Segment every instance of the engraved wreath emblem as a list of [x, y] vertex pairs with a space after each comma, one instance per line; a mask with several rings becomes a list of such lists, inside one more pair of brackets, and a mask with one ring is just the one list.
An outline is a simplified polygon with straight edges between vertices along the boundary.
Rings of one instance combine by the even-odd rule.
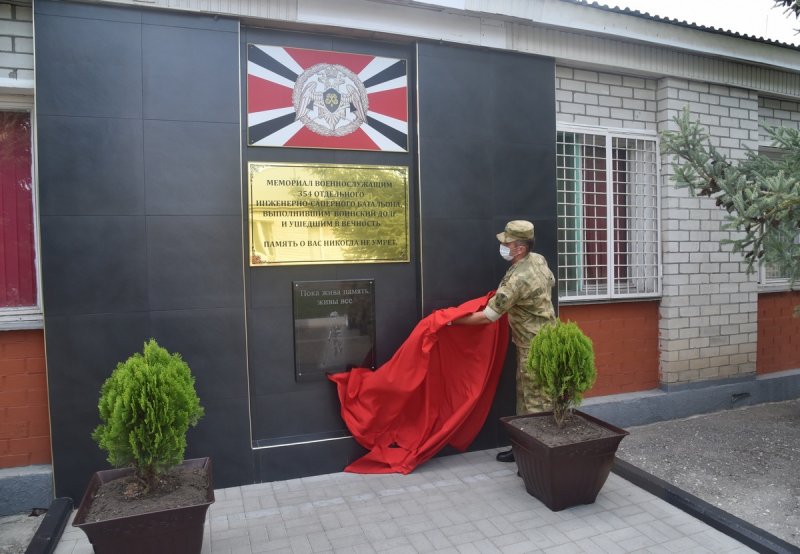
[[310, 130], [320, 135], [329, 136], [342, 136], [352, 133], [365, 123], [368, 109], [368, 100], [365, 87], [356, 74], [340, 65], [322, 63], [312, 66], [299, 76], [293, 89], [292, 100], [296, 114], [296, 120], [300, 120]]

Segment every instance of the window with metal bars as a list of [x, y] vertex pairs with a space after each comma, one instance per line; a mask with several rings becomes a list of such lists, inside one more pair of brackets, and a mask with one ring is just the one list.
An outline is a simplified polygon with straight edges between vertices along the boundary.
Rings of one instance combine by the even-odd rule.
[[[759, 284], [762, 289], [781, 290], [800, 289], [800, 283], [791, 281], [788, 274], [776, 266], [762, 261], [759, 268]], [[775, 161], [781, 161], [786, 155], [786, 151], [779, 148], [768, 146], [759, 146], [759, 155], [766, 157]], [[795, 243], [800, 244], [800, 233], [795, 239]]]
[[656, 139], [652, 137], [600, 131], [565, 129], [557, 131], [558, 249], [558, 283], [560, 300], [599, 299], [656, 296], [661, 293], [660, 268], [658, 158]]
[[[763, 261], [759, 267], [759, 284], [762, 289], [781, 290], [800, 290], [800, 283], [791, 280], [789, 274], [781, 270], [781, 268]], [[795, 243], [800, 245], [800, 233], [795, 238]]]

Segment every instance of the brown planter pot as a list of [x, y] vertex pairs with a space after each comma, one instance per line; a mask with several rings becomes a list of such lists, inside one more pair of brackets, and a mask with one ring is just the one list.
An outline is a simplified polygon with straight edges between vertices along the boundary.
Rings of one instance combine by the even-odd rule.
[[109, 470], [96, 472], [92, 477], [73, 521], [73, 526], [83, 529], [94, 548], [95, 554], [104, 554], [175, 553], [197, 554], [201, 552], [206, 510], [215, 501], [210, 458], [202, 458], [185, 460], [181, 465], [185, 467], [206, 469], [208, 477], [207, 501], [201, 504], [146, 513], [128, 517], [122, 517], [96, 522], [86, 523], [85, 519], [95, 495], [101, 484], [129, 475], [134, 471], [130, 468]]
[[630, 433], [582, 412], [576, 410], [574, 414], [614, 432], [613, 436], [590, 440], [577, 443], [554, 447], [547, 446], [535, 437], [524, 432], [511, 424], [515, 419], [535, 417], [552, 417], [552, 412], [499, 418], [510, 436], [515, 458], [528, 493], [537, 498], [553, 511], [557, 511], [577, 505], [593, 503], [609, 475], [619, 443]]

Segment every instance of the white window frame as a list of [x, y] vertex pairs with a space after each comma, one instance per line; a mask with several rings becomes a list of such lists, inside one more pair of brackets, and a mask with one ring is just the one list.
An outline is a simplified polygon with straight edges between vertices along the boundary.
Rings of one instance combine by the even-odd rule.
[[4, 94], [0, 91], [0, 110], [7, 111], [28, 112], [31, 122], [31, 176], [34, 236], [33, 238], [37, 305], [28, 307], [0, 307], [0, 331], [34, 329], [43, 329], [43, 312], [41, 266], [40, 255], [38, 184], [37, 172], [36, 131], [34, 104], [34, 97], [27, 94]]
[[771, 278], [767, 276], [767, 271], [766, 264], [761, 263], [759, 267], [759, 281], [758, 292], [781, 292], [796, 291], [800, 290], [800, 282], [796, 281], [793, 285], [788, 278]]
[[[758, 264], [758, 292], [781, 292], [796, 291], [800, 290], [800, 279], [793, 284], [788, 277], [770, 277], [767, 264], [762, 261]], [[800, 233], [794, 241], [800, 243]]]
[[[794, 283], [794, 286], [787, 277], [769, 277], [767, 264], [762, 261], [758, 264], [758, 292], [783, 292], [800, 290], [800, 281]], [[763, 155], [775, 160], [779, 159], [784, 155], [782, 149], [772, 146], [771, 143], [763, 143], [759, 145], [758, 151], [759, 155]], [[795, 240], [800, 242], [800, 233]]]
[[[663, 263], [661, 241], [661, 168], [660, 146], [658, 133], [651, 131], [601, 127], [568, 123], [557, 123], [557, 132], [600, 135], [605, 137], [606, 164], [606, 264], [606, 292], [599, 294], [563, 295], [559, 289], [559, 304], [590, 302], [634, 300], [661, 297], [663, 282]], [[614, 217], [607, 216], [614, 213], [613, 138], [646, 140], [654, 142], [655, 150], [655, 185], [656, 189], [655, 200], [655, 241], [657, 262], [655, 291], [628, 293], [615, 291], [614, 280], [614, 260], [612, 255], [614, 239]], [[559, 245], [557, 256], [561, 257], [561, 245]], [[556, 168], [557, 176], [555, 186], [558, 187], [558, 168]], [[557, 273], [561, 274], [560, 266]]]

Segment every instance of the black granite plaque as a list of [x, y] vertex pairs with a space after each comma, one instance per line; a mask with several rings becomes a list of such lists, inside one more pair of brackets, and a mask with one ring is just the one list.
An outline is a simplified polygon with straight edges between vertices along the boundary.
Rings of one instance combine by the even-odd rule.
[[295, 358], [295, 377], [298, 382], [326, 379], [325, 374], [345, 371], [353, 367], [375, 368], [375, 333], [374, 280], [348, 280], [344, 281], [313, 281], [293, 283], [293, 299]]

